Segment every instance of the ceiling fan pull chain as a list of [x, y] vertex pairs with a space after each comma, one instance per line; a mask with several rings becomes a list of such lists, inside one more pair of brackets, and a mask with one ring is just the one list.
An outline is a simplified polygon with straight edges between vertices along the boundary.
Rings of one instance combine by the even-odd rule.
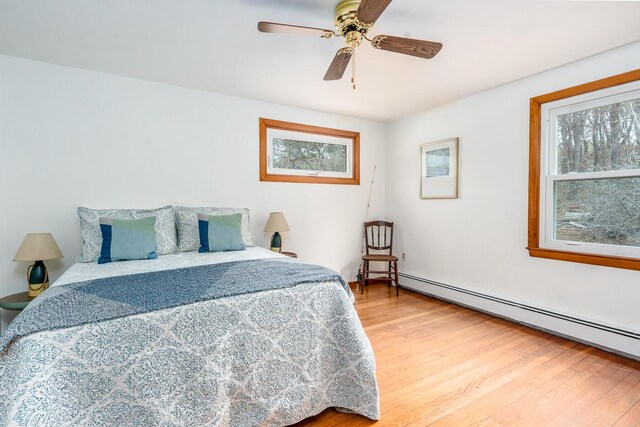
[[356, 88], [355, 77], [356, 57], [356, 52], [354, 48], [353, 50], [352, 69], [352, 79], [351, 77], [352, 87], [354, 91]]

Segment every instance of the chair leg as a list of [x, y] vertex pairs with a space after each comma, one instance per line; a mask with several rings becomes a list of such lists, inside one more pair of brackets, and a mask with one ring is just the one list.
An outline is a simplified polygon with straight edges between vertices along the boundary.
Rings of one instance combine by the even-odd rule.
[[397, 297], [399, 294], [399, 283], [398, 272], [397, 261], [394, 261], [394, 273], [395, 277], [396, 293]]
[[391, 284], [392, 274], [392, 264], [391, 260], [388, 264], [388, 279], [391, 279], [387, 281], [388, 285], [389, 288]]
[[363, 262], [363, 271], [362, 282], [360, 290], [360, 293], [363, 294], [364, 292], [364, 288], [366, 283], [368, 271], [368, 263], [365, 259]]

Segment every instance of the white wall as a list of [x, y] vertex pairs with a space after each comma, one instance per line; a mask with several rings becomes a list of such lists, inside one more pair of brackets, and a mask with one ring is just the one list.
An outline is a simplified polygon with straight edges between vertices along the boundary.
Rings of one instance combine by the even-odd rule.
[[[527, 244], [527, 214], [529, 98], [612, 75], [640, 68], [640, 42], [630, 45], [515, 82], [391, 123], [387, 130], [387, 216], [397, 223], [396, 252], [406, 252], [407, 260], [400, 265], [402, 271], [424, 278], [538, 307], [636, 331], [640, 330], [640, 272], [529, 257], [525, 248]], [[419, 144], [456, 136], [460, 138], [460, 198], [453, 200], [419, 200]]]
[[[298, 252], [301, 258], [333, 268], [349, 279], [354, 279], [360, 254], [360, 238], [374, 163], [378, 166], [378, 177], [385, 177], [384, 124], [226, 96], [4, 56], [0, 57], [0, 296], [26, 290], [25, 263], [11, 263], [15, 252], [27, 232], [52, 232], [65, 256], [64, 260], [47, 262], [53, 280], [72, 264], [81, 247], [81, 237], [75, 207], [152, 207], [170, 204], [182, 204], [249, 207], [252, 213], [252, 230], [258, 245], [268, 247], [270, 235], [262, 232], [269, 211], [284, 210], [292, 231], [283, 234], [283, 249]], [[258, 117], [357, 131], [361, 133], [361, 186], [259, 182]], [[372, 216], [384, 217], [384, 179], [378, 179], [371, 207]], [[3, 316], [4, 323], [12, 317], [6, 311]]]
[[[396, 221], [395, 252], [407, 252], [407, 261], [401, 263], [401, 270], [413, 275], [629, 330], [639, 330], [639, 272], [534, 258], [527, 255], [528, 98], [640, 67], [640, 43], [636, 43], [385, 125], [377, 123], [14, 58], [0, 55], [0, 296], [25, 290], [25, 264], [10, 262], [26, 232], [52, 231], [66, 258], [48, 263], [54, 280], [72, 263], [80, 248], [81, 240], [75, 208], [80, 205], [95, 207], [151, 207], [172, 203], [243, 206], [252, 209], [253, 233], [259, 245], [268, 246], [269, 235], [261, 231], [270, 210], [284, 210], [293, 231], [284, 234], [284, 246], [309, 261], [329, 266], [353, 280], [359, 258], [361, 229], [373, 166], [378, 165], [371, 217], [386, 217]], [[361, 186], [315, 185], [259, 182], [258, 175], [258, 120], [261, 116], [270, 118], [359, 131], [361, 135]], [[453, 136], [460, 137], [460, 197], [455, 200], [419, 200], [419, 144]], [[12, 317], [4, 312], [3, 323]]]

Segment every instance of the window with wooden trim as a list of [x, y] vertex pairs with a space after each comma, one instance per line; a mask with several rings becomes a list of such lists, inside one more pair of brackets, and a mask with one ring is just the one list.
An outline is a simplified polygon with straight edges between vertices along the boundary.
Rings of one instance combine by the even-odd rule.
[[640, 270], [640, 70], [630, 72], [531, 99], [529, 210], [529, 252], [533, 256]]
[[260, 118], [260, 178], [263, 181], [344, 184], [359, 184], [359, 133], [355, 132], [279, 121]]

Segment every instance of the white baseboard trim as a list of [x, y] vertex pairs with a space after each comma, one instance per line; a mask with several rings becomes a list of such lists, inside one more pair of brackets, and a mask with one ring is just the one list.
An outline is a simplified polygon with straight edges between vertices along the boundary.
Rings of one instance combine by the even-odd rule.
[[442, 283], [405, 273], [400, 273], [400, 286], [413, 291], [503, 318], [514, 322], [600, 348], [636, 360], [640, 360], [640, 333], [598, 323], [593, 321], [578, 318], [482, 293]]

